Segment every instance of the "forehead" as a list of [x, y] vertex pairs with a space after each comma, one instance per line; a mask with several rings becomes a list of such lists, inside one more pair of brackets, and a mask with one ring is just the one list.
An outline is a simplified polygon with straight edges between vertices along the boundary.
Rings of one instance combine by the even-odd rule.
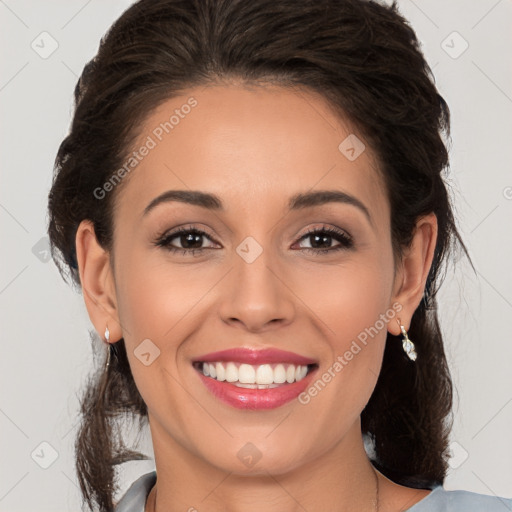
[[120, 207], [128, 205], [131, 210], [142, 210], [156, 196], [169, 189], [189, 189], [209, 192], [221, 196], [228, 212], [231, 203], [239, 208], [261, 208], [261, 201], [281, 207], [286, 206], [289, 197], [298, 192], [305, 192], [316, 189], [336, 189], [348, 192], [369, 204], [377, 216], [387, 214], [387, 199], [372, 150], [353, 129], [348, 121], [335, 113], [321, 96], [306, 90], [269, 86], [216, 85], [194, 88], [163, 103], [146, 118], [136, 144], [131, 149], [137, 153], [136, 165], [129, 175], [118, 200]]

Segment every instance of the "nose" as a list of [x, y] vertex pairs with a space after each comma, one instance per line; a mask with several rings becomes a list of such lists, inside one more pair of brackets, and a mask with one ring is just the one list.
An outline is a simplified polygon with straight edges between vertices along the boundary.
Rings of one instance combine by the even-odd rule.
[[287, 283], [285, 272], [270, 259], [269, 252], [264, 250], [256, 260], [249, 263], [235, 253], [233, 260], [234, 266], [223, 283], [221, 302], [219, 310], [222, 320], [228, 324], [241, 327], [251, 332], [260, 332], [287, 325], [293, 321], [296, 310], [293, 298], [291, 283]]

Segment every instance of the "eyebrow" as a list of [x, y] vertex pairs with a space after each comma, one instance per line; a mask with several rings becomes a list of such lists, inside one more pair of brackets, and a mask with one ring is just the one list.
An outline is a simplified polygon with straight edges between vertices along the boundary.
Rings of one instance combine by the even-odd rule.
[[[346, 204], [356, 207], [365, 215], [369, 222], [373, 225], [372, 218], [368, 209], [359, 199], [347, 193], [336, 190], [319, 190], [319, 191], [300, 193], [295, 195], [290, 198], [288, 205], [290, 211], [299, 210], [305, 208], [323, 205], [334, 202]], [[200, 191], [182, 190], [169, 190], [153, 199], [144, 209], [143, 216], [145, 216], [159, 204], [175, 201], [202, 207], [214, 211], [225, 211], [221, 200], [217, 195]]]

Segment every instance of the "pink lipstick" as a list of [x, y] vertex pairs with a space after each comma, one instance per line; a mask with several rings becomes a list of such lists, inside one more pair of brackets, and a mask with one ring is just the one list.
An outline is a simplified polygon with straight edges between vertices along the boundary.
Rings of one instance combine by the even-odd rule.
[[267, 349], [253, 350], [246, 348], [237, 348], [205, 354], [194, 359], [193, 366], [197, 370], [200, 380], [214, 396], [227, 404], [240, 409], [265, 410], [279, 407], [293, 400], [309, 386], [318, 365], [315, 360], [295, 353], [276, 349]]

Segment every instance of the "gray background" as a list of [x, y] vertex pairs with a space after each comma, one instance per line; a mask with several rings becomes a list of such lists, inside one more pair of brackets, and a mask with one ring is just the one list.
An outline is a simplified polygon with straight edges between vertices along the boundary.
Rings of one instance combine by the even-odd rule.
[[[81, 296], [62, 281], [52, 261], [47, 261], [46, 204], [55, 153], [70, 124], [73, 88], [84, 64], [95, 54], [101, 35], [131, 2], [127, 0], [54, 1], [50, 2], [0, 0], [0, 34], [3, 48], [0, 73], [1, 143], [0, 221], [2, 240], [0, 272], [1, 355], [0, 438], [0, 511], [14, 512], [79, 510], [80, 498], [74, 467], [73, 446], [77, 420], [77, 396], [93, 364], [88, 318]], [[417, 32], [439, 88], [451, 108], [453, 119], [450, 184], [461, 230], [477, 271], [475, 276], [463, 259], [449, 270], [441, 297], [442, 326], [446, 339], [446, 349], [457, 390], [451, 468], [444, 487], [512, 497], [512, 337], [509, 330], [512, 313], [512, 230], [512, 177], [510, 151], [512, 140], [512, 0], [446, 1], [399, 0], [401, 10]], [[151, 461], [128, 463], [121, 468], [123, 492], [136, 477], [154, 468]], [[138, 448], [152, 455], [149, 435], [144, 436]]]

